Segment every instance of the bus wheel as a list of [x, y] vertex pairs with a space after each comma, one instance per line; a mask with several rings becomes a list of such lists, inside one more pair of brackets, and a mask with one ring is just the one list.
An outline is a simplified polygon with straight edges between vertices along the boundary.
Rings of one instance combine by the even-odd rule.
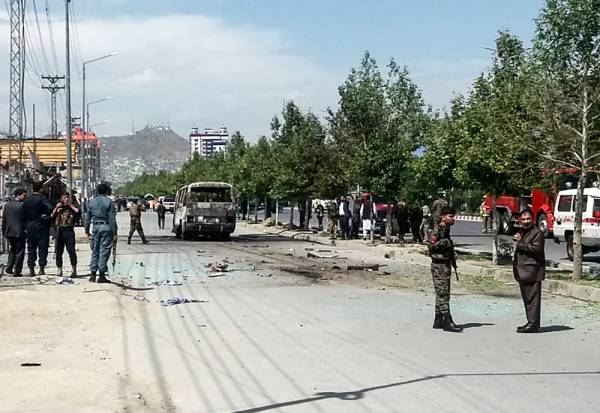
[[569, 261], [573, 261], [574, 257], [573, 236], [573, 234], [570, 234], [566, 236], [566, 250]]
[[547, 217], [545, 213], [541, 212], [540, 212], [538, 216], [537, 223], [538, 228], [540, 229], [544, 236], [544, 238], [548, 238], [549, 237], [549, 233]]

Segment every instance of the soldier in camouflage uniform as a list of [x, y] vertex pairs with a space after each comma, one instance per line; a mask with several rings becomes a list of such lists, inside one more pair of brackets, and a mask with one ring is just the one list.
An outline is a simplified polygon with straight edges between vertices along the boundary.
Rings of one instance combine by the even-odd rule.
[[432, 232], [430, 236], [429, 247], [429, 254], [432, 260], [431, 269], [433, 283], [436, 295], [435, 308], [435, 320], [433, 326], [434, 329], [441, 329], [452, 332], [461, 332], [462, 328], [458, 327], [454, 322], [451, 315], [449, 305], [450, 297], [452, 266], [456, 271], [456, 258], [453, 243], [450, 237], [450, 227], [454, 224], [455, 218], [455, 212], [453, 208], [446, 206], [440, 210], [440, 219], [438, 225]]
[[138, 200], [138, 202], [130, 207], [129, 214], [130, 212], [130, 229], [127, 243], [131, 245], [131, 240], [133, 235], [136, 230], [140, 236], [144, 245], [150, 242], [146, 238], [142, 227], [141, 220], [141, 214], [145, 209], [141, 200]]
[[448, 206], [448, 202], [443, 198], [443, 192], [439, 192], [437, 196], [432, 205], [432, 210], [431, 210], [433, 221], [433, 226], [435, 230], [437, 228], [441, 217], [441, 211], [443, 208]]
[[337, 237], [338, 212], [338, 207], [336, 203], [332, 201], [328, 203], [326, 208], [328, 220], [328, 231], [330, 234], [331, 245], [335, 244], [335, 241]]

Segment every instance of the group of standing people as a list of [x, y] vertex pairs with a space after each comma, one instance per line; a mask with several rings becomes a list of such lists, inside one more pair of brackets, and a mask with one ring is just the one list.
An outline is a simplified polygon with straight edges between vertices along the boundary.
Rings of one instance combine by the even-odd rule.
[[29, 197], [24, 189], [15, 190], [13, 199], [5, 204], [2, 219], [2, 231], [9, 243], [9, 254], [5, 273], [18, 277], [23, 275], [22, 272], [25, 254], [25, 247], [27, 247], [27, 265], [29, 269], [29, 276], [35, 276], [36, 262], [39, 268], [38, 275], [44, 275], [46, 267], [52, 227], [54, 228], [55, 251], [58, 276], [63, 274], [63, 253], [66, 248], [72, 268], [72, 276], [77, 276], [77, 256], [75, 246], [75, 238], [74, 227], [80, 216], [80, 209], [73, 203], [70, 195], [66, 193], [62, 194], [58, 203], [53, 206], [40, 192], [42, 187], [41, 183], [33, 183], [32, 192]]
[[[63, 276], [63, 254], [67, 251], [72, 269], [71, 277], [77, 277], [77, 263], [76, 240], [74, 227], [81, 218], [82, 212], [68, 193], [63, 193], [57, 203], [53, 206], [41, 192], [41, 183], [33, 183], [30, 196], [23, 188], [15, 190], [13, 199], [5, 204], [2, 217], [2, 231], [8, 242], [9, 250], [5, 273], [18, 277], [23, 276], [23, 267], [27, 248], [27, 265], [29, 269], [29, 276], [36, 276], [36, 264], [39, 268], [37, 275], [44, 275], [48, 262], [48, 252], [52, 235], [55, 243], [55, 260], [58, 276]], [[108, 263], [117, 235], [116, 208], [110, 197], [110, 187], [103, 183], [97, 186], [97, 195], [88, 203], [84, 218], [84, 230], [90, 241], [91, 256], [90, 265], [91, 274], [89, 280], [93, 282], [107, 282]], [[139, 233], [141, 240], [145, 245], [149, 242], [145, 237], [141, 223], [141, 214], [144, 210], [143, 203], [139, 202], [130, 209], [130, 229], [128, 240], [129, 244], [135, 231]], [[159, 227], [164, 228], [164, 206], [156, 208], [159, 216]]]
[[[340, 197], [336, 201], [327, 203], [326, 207], [326, 211], [328, 219], [328, 231], [332, 239], [336, 239], [339, 227], [341, 234], [341, 238], [346, 240], [351, 239], [358, 239], [361, 226], [363, 239], [366, 239], [368, 235], [374, 228], [373, 220], [376, 220], [376, 208], [369, 195], [353, 199], [348, 197]], [[316, 208], [316, 215], [320, 230], [323, 230], [323, 219], [325, 212], [325, 208], [319, 203]]]

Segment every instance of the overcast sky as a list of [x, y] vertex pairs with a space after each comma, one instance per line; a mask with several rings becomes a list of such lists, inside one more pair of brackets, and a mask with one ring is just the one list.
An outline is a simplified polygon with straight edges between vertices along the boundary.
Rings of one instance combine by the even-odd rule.
[[[351, 67], [357, 67], [365, 50], [370, 50], [382, 68], [390, 57], [409, 68], [412, 76], [422, 89], [427, 103], [441, 109], [456, 92], [465, 92], [474, 77], [486, 68], [491, 53], [484, 47], [492, 47], [498, 30], [508, 29], [528, 42], [534, 35], [533, 21], [544, 1], [539, 0], [405, 0], [301, 0], [73, 0], [75, 22], [73, 38], [72, 101], [74, 115], [81, 115], [81, 62], [115, 51], [117, 56], [88, 65], [87, 95], [89, 101], [111, 95], [111, 100], [91, 106], [91, 125], [108, 119], [106, 124], [95, 127], [99, 135], [129, 134], [133, 120], [138, 130], [149, 124], [169, 125], [185, 138], [193, 125], [200, 128], [225, 126], [232, 130], [239, 130], [251, 140], [269, 132], [270, 119], [280, 111], [284, 101], [293, 99], [304, 109], [310, 108], [316, 113], [338, 104], [337, 88], [346, 77]], [[37, 134], [49, 132], [49, 93], [41, 90], [40, 74], [64, 73], [64, 7], [62, 1], [48, 0], [57, 59], [54, 63], [44, 0], [27, 0], [28, 66], [26, 104], [28, 111], [28, 134], [31, 134], [31, 105], [36, 102]], [[8, 122], [9, 32], [6, 10], [0, 16], [0, 67], [4, 68], [0, 90], [0, 109], [4, 115], [0, 128], [5, 130]], [[64, 130], [64, 93], [59, 102], [59, 129]], [[33, 6], [37, 6], [40, 33]]]

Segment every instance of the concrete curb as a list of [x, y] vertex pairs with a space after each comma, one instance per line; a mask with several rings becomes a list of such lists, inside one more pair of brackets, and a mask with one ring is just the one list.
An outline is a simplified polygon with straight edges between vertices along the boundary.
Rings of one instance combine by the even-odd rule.
[[[371, 245], [360, 242], [352, 241], [337, 240], [337, 246], [344, 248], [348, 242], [348, 249], [358, 249], [371, 252], [375, 249], [385, 255], [394, 250], [394, 258], [399, 261], [428, 267], [431, 262], [429, 257], [419, 253], [418, 249], [424, 250], [425, 246], [418, 246], [414, 249], [399, 248], [398, 244], [379, 244]], [[600, 288], [577, 284], [567, 281], [546, 279], [543, 284], [544, 290], [551, 293], [587, 301], [600, 302]], [[460, 262], [460, 273], [476, 276], [491, 277], [500, 282], [515, 282], [511, 269], [496, 267], [487, 267], [465, 262]], [[239, 227], [259, 229], [266, 233], [329, 246], [329, 239], [313, 234], [303, 233], [296, 231], [273, 227], [264, 228], [259, 224], [238, 223]], [[456, 252], [475, 255], [487, 255], [487, 252], [458, 248]], [[553, 264], [553, 261], [548, 261], [548, 267], [561, 269], [561, 265], [568, 265], [565, 263]], [[590, 268], [586, 267], [590, 273]]]

